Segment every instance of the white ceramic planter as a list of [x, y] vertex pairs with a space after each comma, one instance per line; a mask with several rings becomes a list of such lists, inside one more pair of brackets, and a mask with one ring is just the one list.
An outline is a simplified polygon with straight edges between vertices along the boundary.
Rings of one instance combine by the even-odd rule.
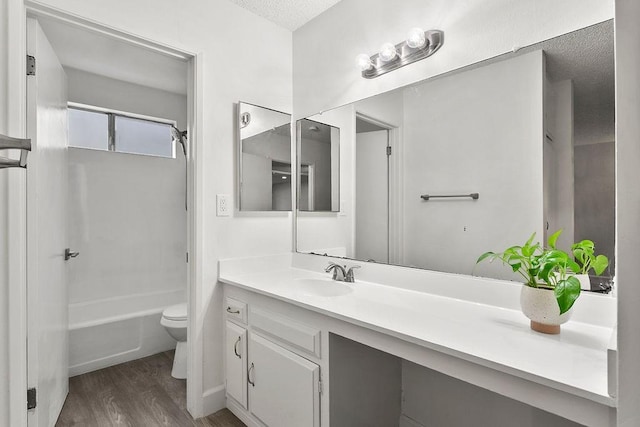
[[531, 320], [531, 329], [540, 332], [550, 334], [556, 334], [560, 333], [560, 325], [568, 321], [572, 314], [572, 309], [560, 316], [560, 310], [553, 290], [541, 288], [534, 288], [524, 285], [522, 286], [520, 302], [523, 314]]
[[580, 284], [581, 290], [591, 290], [591, 284], [590, 279], [588, 274], [575, 274], [577, 275], [573, 275], [580, 281]]

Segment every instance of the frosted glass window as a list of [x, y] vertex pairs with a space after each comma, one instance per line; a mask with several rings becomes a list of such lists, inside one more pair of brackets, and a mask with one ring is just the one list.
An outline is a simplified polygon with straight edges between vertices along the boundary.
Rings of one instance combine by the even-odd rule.
[[119, 152], [139, 154], [143, 154], [174, 158], [173, 144], [171, 136], [171, 126], [167, 124], [132, 118], [120, 116], [115, 116], [115, 151]]
[[109, 146], [108, 113], [95, 112], [76, 109], [69, 109], [69, 146], [102, 150], [108, 150]]

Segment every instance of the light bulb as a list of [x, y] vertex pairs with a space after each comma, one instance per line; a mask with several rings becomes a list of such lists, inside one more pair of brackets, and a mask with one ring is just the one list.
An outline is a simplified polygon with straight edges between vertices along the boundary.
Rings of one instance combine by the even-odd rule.
[[420, 28], [412, 28], [408, 33], [406, 42], [409, 47], [414, 48], [421, 48], [425, 46], [426, 40], [424, 31]]
[[384, 62], [388, 62], [392, 60], [397, 56], [397, 52], [395, 46], [390, 43], [386, 43], [381, 46], [379, 53], [379, 56], [380, 60]]
[[356, 57], [356, 62], [358, 67], [361, 71], [365, 71], [371, 69], [373, 65], [371, 60], [369, 56], [366, 54], [361, 54]]

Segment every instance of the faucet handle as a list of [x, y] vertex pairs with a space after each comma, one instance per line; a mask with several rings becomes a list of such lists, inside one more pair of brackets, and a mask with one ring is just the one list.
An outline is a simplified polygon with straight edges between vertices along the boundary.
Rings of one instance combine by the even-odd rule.
[[345, 281], [348, 282], [353, 283], [355, 280], [354, 274], [353, 270], [362, 267], [359, 265], [352, 265], [347, 271], [345, 277]]

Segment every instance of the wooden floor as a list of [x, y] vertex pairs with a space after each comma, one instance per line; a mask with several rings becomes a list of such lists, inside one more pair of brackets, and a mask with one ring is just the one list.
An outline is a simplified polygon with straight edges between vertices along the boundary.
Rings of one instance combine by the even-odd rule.
[[186, 381], [172, 378], [170, 374], [174, 351], [170, 351], [86, 374], [70, 378], [69, 383], [69, 393], [56, 426], [72, 426], [103, 427], [116, 426], [149, 427], [159, 426], [242, 427], [245, 425], [226, 409], [201, 419], [195, 420], [186, 411]]

